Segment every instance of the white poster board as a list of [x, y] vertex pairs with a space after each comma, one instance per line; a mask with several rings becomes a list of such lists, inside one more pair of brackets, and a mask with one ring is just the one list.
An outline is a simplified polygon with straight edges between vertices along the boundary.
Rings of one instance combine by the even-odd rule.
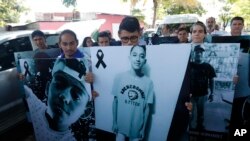
[[[152, 121], [149, 129], [145, 129], [149, 131], [148, 140], [166, 140], [168, 134], [172, 119], [178, 97], [185, 73], [190, 54], [191, 48], [191, 44], [168, 44], [168, 45], [146, 46], [146, 56], [147, 60], [146, 67], [147, 71], [144, 73], [148, 75], [153, 82], [154, 88], [154, 94], [155, 98], [154, 103], [154, 112], [152, 115]], [[112, 105], [114, 97], [111, 93], [114, 78], [116, 74], [129, 70], [130, 68], [129, 56], [131, 47], [97, 47], [91, 48], [92, 66], [92, 70], [95, 75], [94, 89], [100, 94], [95, 100], [96, 128], [110, 132], [112, 132], [112, 125], [113, 121], [112, 110]], [[97, 67], [96, 66], [100, 60], [106, 64], [105, 68], [102, 63]], [[102, 54], [97, 55], [98, 50], [102, 50]]]

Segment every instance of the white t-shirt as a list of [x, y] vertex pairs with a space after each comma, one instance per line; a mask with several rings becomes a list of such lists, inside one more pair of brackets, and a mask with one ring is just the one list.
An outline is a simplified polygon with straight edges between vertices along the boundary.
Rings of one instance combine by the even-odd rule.
[[141, 138], [140, 133], [145, 131], [142, 131], [143, 125], [148, 121], [145, 121], [145, 108], [148, 104], [152, 104], [153, 102], [153, 97], [154, 93], [153, 86], [153, 82], [146, 76], [145, 75], [139, 78], [139, 77], [132, 76], [131, 72], [129, 71], [122, 73], [117, 75], [115, 78], [112, 91], [112, 94], [117, 97], [118, 102], [117, 107], [117, 121], [116, 121], [118, 129], [118, 133], [121, 133], [131, 138]]

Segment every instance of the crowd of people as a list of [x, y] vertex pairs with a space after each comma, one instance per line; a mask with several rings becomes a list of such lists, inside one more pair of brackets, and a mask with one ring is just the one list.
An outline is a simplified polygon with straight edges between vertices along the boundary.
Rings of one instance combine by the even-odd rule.
[[[79, 73], [75, 68], [68, 66], [67, 62], [57, 60], [52, 71], [52, 79], [51, 83], [46, 90], [48, 94], [48, 101], [47, 108], [44, 104], [39, 106], [44, 110], [40, 114], [44, 113], [41, 121], [46, 123], [44, 127], [37, 125], [36, 131], [40, 128], [45, 131], [49, 127], [54, 130], [53, 134], [49, 134], [52, 140], [67, 140], [71, 138], [72, 134], [67, 130], [71, 129], [69, 127], [85, 112], [80, 110], [80, 113], [75, 112], [77, 119], [67, 118], [62, 113], [65, 111], [55, 106], [59, 100], [66, 105], [72, 101], [74, 105], [67, 109], [73, 111], [79, 109], [80, 106], [85, 107], [92, 98], [98, 96], [98, 92], [92, 89], [92, 94], [88, 94], [82, 84], [83, 83], [81, 79], [88, 83], [94, 83], [94, 75], [90, 72], [85, 72], [84, 77], [79, 79], [77, 76], [72, 75], [71, 71]], [[175, 35], [178, 39], [178, 43], [191, 43], [194, 45], [195, 61], [191, 63], [190, 68], [191, 72], [196, 72], [191, 74], [191, 84], [190, 86], [191, 102], [184, 103], [187, 107], [187, 115], [193, 109], [197, 109], [198, 113], [191, 113], [199, 117], [196, 126], [191, 128], [199, 129], [203, 129], [204, 103], [208, 94], [208, 89], [210, 89], [209, 100], [213, 102], [213, 78], [216, 77], [215, 71], [211, 65], [202, 61], [201, 57], [204, 50], [200, 45], [209, 40], [209, 36], [236, 36], [247, 35], [243, 32], [244, 24], [244, 19], [241, 17], [236, 17], [232, 18], [230, 23], [231, 33], [219, 32], [218, 27], [217, 29], [215, 18], [209, 17], [206, 21], [206, 25], [202, 22], [199, 21], [193, 24], [189, 30], [183, 24], [176, 30]], [[84, 38], [80, 47], [107, 46], [138, 46], [131, 50], [132, 53], [138, 50], [146, 54], [146, 49], [137, 45], [145, 45], [146, 41], [141, 38], [142, 32], [138, 19], [129, 15], [121, 21], [118, 32], [119, 41], [114, 40], [109, 30], [99, 32], [96, 43], [90, 36]], [[70, 30], [63, 30], [60, 35], [58, 44], [61, 50], [60, 58], [68, 59], [81, 58], [85, 58], [84, 54], [78, 50], [79, 42], [74, 32]], [[36, 51], [42, 51], [49, 48], [46, 43], [45, 37], [42, 31], [36, 29], [32, 34], [33, 41], [38, 48]], [[63, 79], [65, 82], [65, 89], [59, 90], [66, 93], [62, 94], [57, 93], [52, 96], [53, 91], [52, 90], [55, 83], [60, 84]], [[166, 25], [163, 29], [162, 34], [165, 37], [171, 36], [169, 26]], [[117, 132], [117, 127], [113, 130], [117, 134], [117, 138], [125, 140], [127, 135]], [[70, 99], [68, 95], [73, 95], [73, 88], [80, 92], [77, 93], [76, 99]], [[31, 90], [26, 88], [27, 99], [33, 98]], [[140, 134], [134, 137], [128, 137], [132, 140], [139, 140], [144, 136]], [[57, 70], [58, 66], [64, 66], [62, 71]], [[114, 99], [116, 100], [117, 96], [114, 92]], [[42, 136], [37, 139], [44, 140]], [[79, 61], [75, 60], [76, 64], [79, 64]], [[80, 98], [82, 102], [75, 100]], [[59, 135], [55, 135], [57, 131]], [[191, 38], [189, 40], [189, 34]], [[68, 119], [72, 119], [69, 122]], [[64, 104], [61, 105], [63, 108]], [[32, 112], [37, 112], [36, 110]], [[55, 87], [59, 88], [60, 86]]]
[[[129, 30], [125, 30], [128, 32], [123, 32], [119, 31], [124, 27], [120, 25], [119, 29], [118, 34], [120, 40], [115, 40], [112, 36], [111, 32], [108, 30], [101, 31], [97, 34], [97, 38], [96, 41], [90, 36], [84, 38], [81, 45], [78, 45], [82, 47], [104, 46], [119, 46], [124, 45], [124, 39], [129, 40], [127, 38], [123, 38], [120, 34], [130, 33], [132, 34], [135, 27], [131, 24], [135, 24], [132, 21], [135, 20], [139, 21], [136, 18], [132, 19], [133, 17], [126, 17], [123, 19], [125, 24]], [[232, 31], [228, 32], [221, 30], [219, 30], [219, 27], [214, 17], [207, 17], [205, 25], [203, 22], [199, 21], [194, 24], [200, 23], [201, 26], [205, 27], [205, 36], [203, 40], [203, 42], [211, 42], [211, 36], [236, 36], [247, 35], [247, 33], [243, 32], [244, 24], [244, 18], [236, 16], [231, 19], [230, 24], [231, 30]], [[177, 42], [175, 43], [192, 43], [194, 39], [195, 38], [196, 38], [192, 32], [191, 27], [192, 29], [192, 25], [190, 28], [184, 24], [179, 24], [178, 28], [174, 29], [170, 29], [170, 26], [166, 24], [167, 25], [163, 25], [163, 27], [161, 31], [159, 36], [164, 37], [174, 37], [178, 38]], [[45, 49], [49, 47], [45, 44], [45, 37], [43, 33], [40, 33], [42, 32], [38, 30], [32, 34], [33, 41], [37, 44], [39, 50], [40, 49]], [[136, 44], [141, 45], [146, 45], [146, 40], [145, 42], [142, 36], [143, 32], [143, 28], [141, 28], [139, 24], [138, 34], [132, 37], [133, 42], [134, 41], [139, 43]], [[129, 18], [132, 20], [127, 22], [126, 19], [129, 20]], [[129, 44], [126, 45], [130, 45], [130, 42]]]

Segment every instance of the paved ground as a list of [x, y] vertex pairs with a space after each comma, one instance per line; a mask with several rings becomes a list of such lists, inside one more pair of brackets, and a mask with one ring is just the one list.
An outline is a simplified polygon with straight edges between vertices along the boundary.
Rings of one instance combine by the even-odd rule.
[[205, 129], [211, 131], [224, 132], [228, 132], [228, 128], [229, 122], [231, 116], [232, 104], [231, 104], [226, 101], [225, 103], [225, 99], [229, 100], [231, 96], [232, 99], [233, 97], [233, 93], [232, 91], [222, 90], [215, 90], [214, 93], [214, 101], [212, 102], [207, 102], [205, 105], [205, 115], [204, 117]]
[[[228, 127], [230, 123], [230, 120], [232, 108], [232, 101], [234, 96], [234, 92], [223, 89], [219, 89], [221, 90], [214, 90], [214, 98], [213, 102], [206, 101], [205, 105], [204, 114], [204, 125], [205, 131], [202, 131], [199, 133], [195, 131], [191, 131], [190, 133], [195, 136], [191, 136], [191, 138], [189, 138], [189, 141], [217, 141], [228, 138], [227, 137], [226, 133], [230, 132]], [[197, 137], [198, 133], [199, 134], [203, 136]]]

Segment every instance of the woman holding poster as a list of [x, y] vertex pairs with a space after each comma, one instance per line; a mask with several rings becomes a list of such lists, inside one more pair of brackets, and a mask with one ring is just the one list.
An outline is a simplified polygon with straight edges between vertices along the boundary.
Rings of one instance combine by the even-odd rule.
[[114, 95], [113, 108], [113, 130], [116, 134], [116, 140], [125, 140], [126, 136], [131, 140], [135, 141], [143, 139], [146, 126], [150, 111], [150, 107], [153, 103], [154, 94], [153, 83], [151, 79], [143, 73], [143, 68], [146, 63], [146, 46], [133, 46], [130, 51], [129, 59], [131, 63], [131, 70], [124, 72], [119, 74], [115, 77], [112, 90], [112, 94]]

